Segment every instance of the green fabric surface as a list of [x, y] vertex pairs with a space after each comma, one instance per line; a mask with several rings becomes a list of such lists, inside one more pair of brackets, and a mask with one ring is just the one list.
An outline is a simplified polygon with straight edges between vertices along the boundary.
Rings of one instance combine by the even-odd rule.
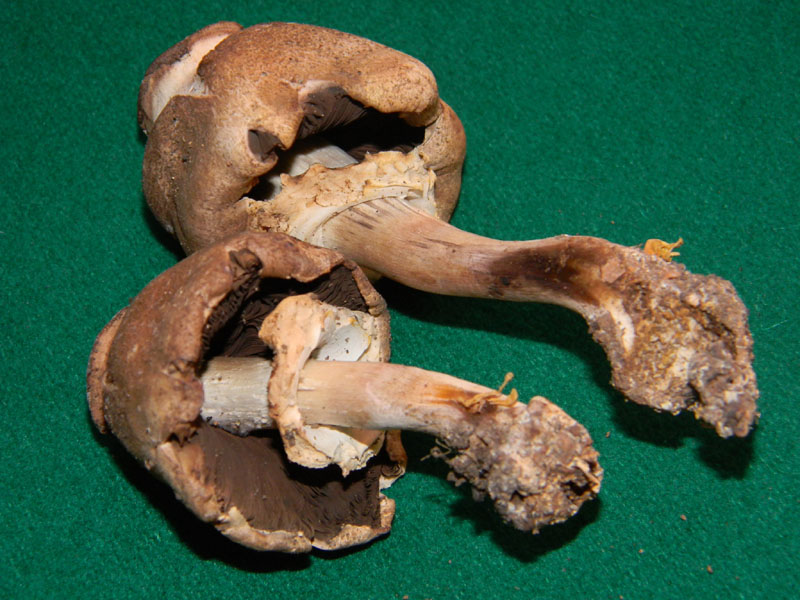
[[[52, 2], [41, 0], [6, 4], [0, 39], [0, 165], [0, 284], [0, 399], [5, 425], [0, 441], [0, 598], [433, 598], [790, 598], [800, 585], [798, 420], [797, 265], [800, 248], [800, 3], [736, 1], [682, 2], [373, 2], [362, 4], [315, 2]], [[694, 273], [716, 273], [732, 281], [750, 311], [762, 416], [758, 429], [745, 440], [721, 440], [689, 416], [659, 415], [625, 402], [609, 385], [609, 366], [578, 316], [556, 307], [436, 297], [384, 281], [379, 286], [393, 310], [393, 359], [497, 387], [509, 370], [522, 397], [544, 394], [585, 425], [595, 439], [606, 472], [600, 497], [568, 522], [533, 536], [508, 529], [490, 510], [444, 480], [444, 466], [424, 460], [432, 441], [420, 435], [405, 436], [411, 469], [386, 493], [398, 503], [393, 533], [365, 547], [343, 552], [290, 556], [246, 551], [196, 520], [113, 440], [95, 432], [85, 405], [84, 372], [94, 336], [147, 282], [176, 262], [181, 252], [148, 214], [139, 184], [144, 141], [136, 125], [136, 96], [143, 72], [157, 55], [193, 31], [220, 19], [248, 25], [277, 19], [325, 25], [374, 39], [419, 58], [435, 72], [442, 97], [455, 109], [467, 128], [468, 154], [455, 226], [500, 239], [528, 239], [564, 233], [595, 235], [631, 246], [652, 238], [686, 240], [679, 259]]]

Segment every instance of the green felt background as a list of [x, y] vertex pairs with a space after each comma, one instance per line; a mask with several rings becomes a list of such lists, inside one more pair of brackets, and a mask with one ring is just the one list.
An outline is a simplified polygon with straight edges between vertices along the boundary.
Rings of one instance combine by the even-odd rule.
[[[799, 528], [797, 283], [800, 227], [800, 5], [796, 2], [401, 2], [377, 0], [368, 3], [227, 1], [106, 3], [15, 1], [5, 5], [0, 34], [0, 150], [2, 211], [0, 215], [0, 402], [4, 424], [0, 438], [0, 597], [217, 598], [481, 598], [788, 598], [798, 586]], [[591, 430], [606, 471], [601, 497], [568, 523], [533, 537], [506, 528], [491, 512], [443, 480], [444, 468], [422, 458], [431, 443], [421, 436], [407, 436], [411, 471], [388, 492], [398, 503], [392, 535], [356, 551], [295, 557], [244, 551], [195, 520], [112, 441], [94, 433], [84, 401], [84, 371], [93, 338], [107, 320], [150, 280], [175, 262], [179, 253], [146, 212], [139, 183], [144, 142], [135, 125], [137, 85], [151, 60], [176, 41], [209, 23], [224, 19], [250, 24], [276, 19], [325, 25], [369, 37], [418, 57], [436, 73], [441, 94], [463, 119], [470, 143], [456, 225], [481, 234], [514, 240], [563, 233], [592, 234], [633, 246], [651, 237], [686, 240], [680, 259], [692, 270], [732, 279], [750, 310], [763, 417], [757, 431], [746, 440], [721, 441], [690, 418], [657, 415], [626, 403], [608, 386], [609, 370], [580, 317], [553, 307], [431, 297], [385, 281], [380, 287], [393, 308], [394, 359], [496, 386], [512, 370], [521, 395], [545, 394]]]

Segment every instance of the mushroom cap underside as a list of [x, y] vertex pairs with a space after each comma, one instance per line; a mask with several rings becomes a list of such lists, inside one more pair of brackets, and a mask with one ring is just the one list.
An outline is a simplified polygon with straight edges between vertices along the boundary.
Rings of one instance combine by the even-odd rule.
[[[358, 130], [353, 156], [363, 156], [363, 152], [417, 148], [425, 164], [436, 173], [435, 203], [437, 216], [448, 220], [457, 202], [466, 143], [463, 128], [456, 114], [439, 99], [435, 80], [429, 69], [413, 57], [357, 36], [321, 27], [288, 23], [269, 23], [244, 29], [234, 23], [217, 23], [193, 34], [157, 58], [146, 73], [139, 92], [139, 123], [148, 135], [142, 180], [148, 203], [159, 221], [191, 252], [248, 227], [245, 203], [239, 201], [278, 163], [280, 153], [292, 147], [295, 141], [326, 131]], [[377, 144], [369, 136], [377, 134], [390, 136]]]
[[383, 361], [388, 359], [388, 314], [381, 298], [354, 264], [336, 253], [316, 248], [280, 234], [241, 234], [191, 256], [156, 278], [101, 331], [92, 353], [87, 376], [89, 405], [93, 420], [101, 431], [111, 431], [147, 468], [166, 481], [194, 514], [237, 542], [256, 549], [303, 553], [313, 547], [335, 549], [363, 543], [390, 530], [395, 504], [380, 493], [381, 480], [396, 478], [402, 469], [384, 450], [363, 469], [344, 477], [336, 466], [312, 470], [288, 462], [278, 432], [262, 432], [242, 437], [214, 427], [202, 420], [203, 391], [198, 375], [205, 361], [216, 353], [239, 356], [271, 351], [257, 337], [258, 325], [283, 296], [311, 292], [330, 304], [368, 312], [382, 322]]

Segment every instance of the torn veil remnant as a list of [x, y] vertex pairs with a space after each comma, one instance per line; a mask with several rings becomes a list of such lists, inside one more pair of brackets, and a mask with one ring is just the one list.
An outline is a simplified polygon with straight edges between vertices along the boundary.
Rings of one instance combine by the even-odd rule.
[[587, 431], [553, 404], [537, 396], [527, 406], [497, 391], [445, 375], [386, 363], [389, 352], [388, 316], [383, 301], [354, 263], [336, 253], [278, 234], [244, 233], [192, 255], [151, 282], [98, 336], [88, 367], [88, 397], [92, 418], [101, 431], [111, 431], [197, 515], [234, 540], [252, 548], [292, 552], [341, 548], [361, 544], [389, 531], [395, 504], [380, 492], [404, 472], [405, 456], [397, 429], [431, 433], [449, 447], [443, 455], [456, 482], [469, 482], [477, 498], [488, 495], [503, 518], [519, 529], [531, 530], [566, 519], [597, 494], [602, 474]]
[[[466, 233], [447, 224], [458, 195], [466, 139], [457, 116], [438, 97], [435, 80], [428, 69], [413, 58], [365, 39], [323, 28], [277, 22], [244, 29], [234, 23], [219, 23], [197, 32], [158, 58], [147, 72], [140, 93], [140, 123], [148, 135], [143, 178], [146, 197], [158, 219], [191, 252], [239, 230], [276, 231], [340, 251], [370, 272], [382, 274], [418, 289], [445, 294], [555, 303], [581, 313], [611, 362], [613, 383], [629, 400], [674, 413], [687, 409], [716, 428], [720, 436], [746, 436], [756, 417], [757, 390], [746, 310], [730, 283], [714, 276], [701, 276], [651, 254], [593, 237], [561, 236], [526, 242], [502, 242]], [[656, 253], [670, 258], [676, 254], [665, 245]]]

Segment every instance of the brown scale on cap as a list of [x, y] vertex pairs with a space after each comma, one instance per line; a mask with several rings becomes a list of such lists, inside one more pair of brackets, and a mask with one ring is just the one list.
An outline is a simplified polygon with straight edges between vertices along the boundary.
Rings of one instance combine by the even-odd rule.
[[671, 262], [675, 245], [649, 242], [643, 250], [621, 246], [598, 238], [561, 236], [525, 242], [503, 242], [465, 233], [446, 224], [457, 200], [465, 144], [463, 130], [455, 114], [439, 99], [433, 75], [419, 61], [368, 40], [318, 27], [274, 23], [245, 29], [225, 22], [203, 29], [160, 57], [146, 74], [140, 97], [140, 121], [149, 136], [144, 163], [144, 192], [155, 214], [189, 252], [239, 230], [275, 231], [342, 252], [372, 274], [381, 274], [418, 289], [445, 294], [560, 304], [582, 314], [611, 362], [613, 384], [632, 401], [674, 413], [689, 409], [723, 436], [746, 436], [757, 417], [758, 391], [752, 365], [752, 344], [746, 309], [730, 284], [716, 277], [696, 275]]
[[447, 445], [446, 459], [456, 482], [469, 481], [478, 497], [489, 496], [502, 516], [515, 527], [530, 531], [567, 519], [598, 492], [602, 473], [587, 431], [553, 404], [537, 396], [527, 406], [498, 391], [437, 373], [387, 363], [389, 334], [386, 305], [355, 265], [338, 254], [282, 235], [249, 233], [238, 235], [192, 255], [151, 282], [98, 336], [87, 373], [88, 401], [93, 420], [101, 431], [113, 433], [148, 469], [167, 482], [194, 513], [237, 542], [256, 549], [304, 553], [312, 548], [335, 549], [361, 544], [389, 531], [395, 504], [380, 492], [404, 472], [405, 458], [397, 429], [430, 433]]

